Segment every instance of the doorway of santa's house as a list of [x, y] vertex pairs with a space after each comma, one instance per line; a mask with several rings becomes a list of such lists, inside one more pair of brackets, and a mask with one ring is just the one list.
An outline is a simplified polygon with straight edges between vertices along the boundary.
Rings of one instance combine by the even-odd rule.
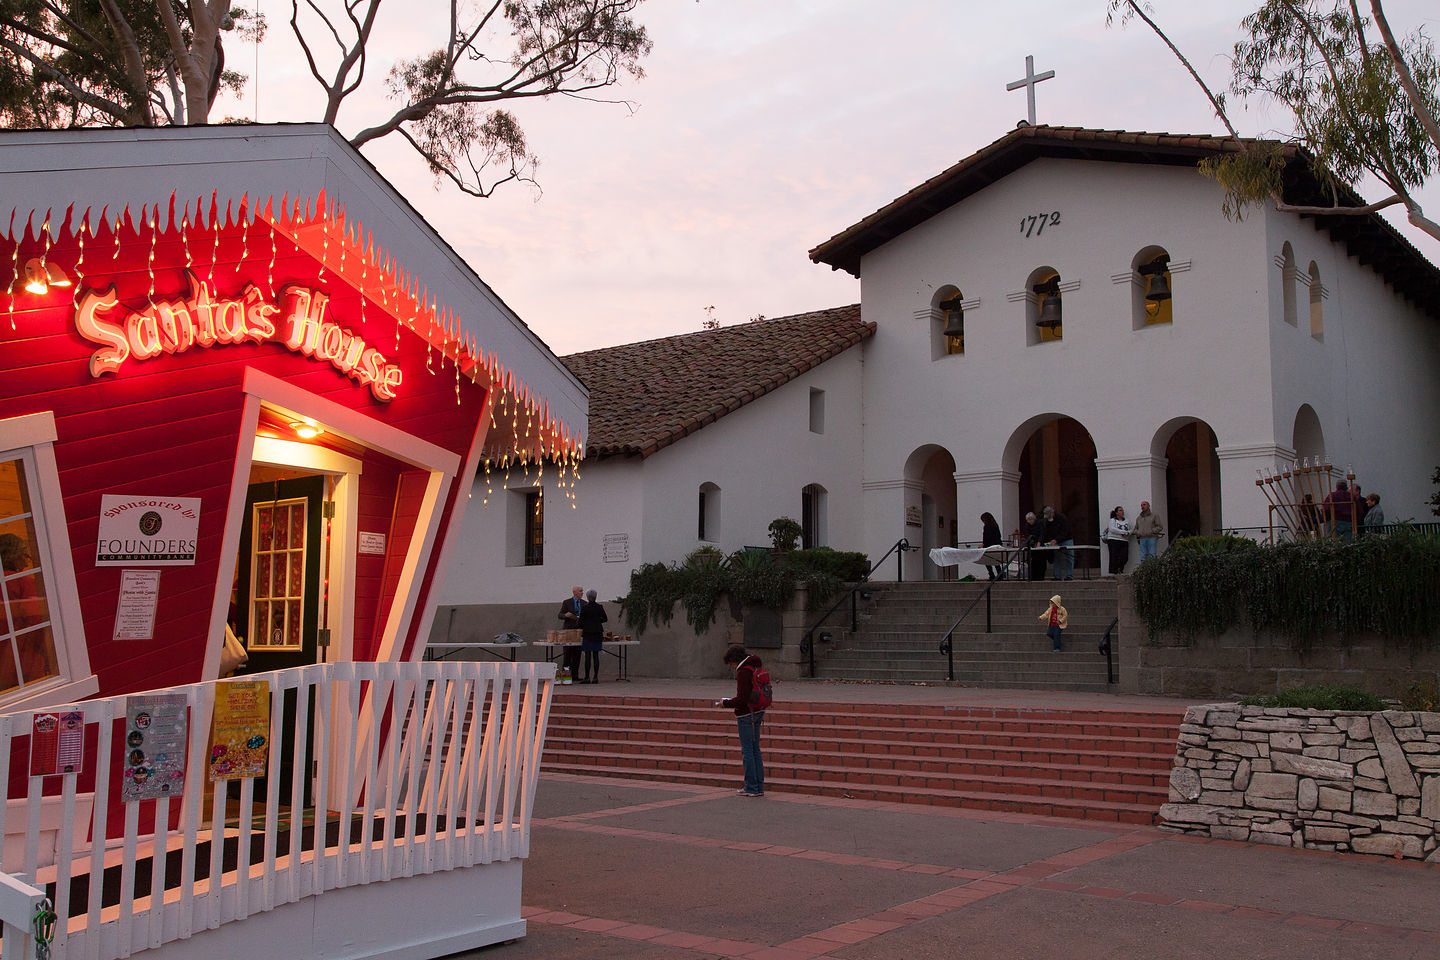
[[[323, 588], [327, 580], [328, 553], [323, 532], [331, 479], [296, 468], [255, 465], [251, 472], [240, 537], [230, 617], [232, 628], [247, 650], [248, 664], [236, 674], [252, 674], [314, 663], [323, 658], [322, 648], [329, 643], [327, 626], [323, 621]], [[281, 739], [270, 748], [280, 751], [279, 797], [290, 798], [294, 773], [293, 743], [296, 718], [296, 690], [284, 691]], [[312, 778], [304, 777], [304, 804], [310, 805]], [[313, 722], [313, 703], [307, 711]], [[261, 796], [263, 780], [255, 787]]]

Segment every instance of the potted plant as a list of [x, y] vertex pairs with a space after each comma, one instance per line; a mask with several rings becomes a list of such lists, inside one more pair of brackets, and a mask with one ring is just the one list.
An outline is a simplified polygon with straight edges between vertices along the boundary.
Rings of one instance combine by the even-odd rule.
[[774, 551], [778, 553], [788, 553], [796, 549], [803, 530], [801, 524], [789, 517], [781, 517], [771, 521], [768, 528]]

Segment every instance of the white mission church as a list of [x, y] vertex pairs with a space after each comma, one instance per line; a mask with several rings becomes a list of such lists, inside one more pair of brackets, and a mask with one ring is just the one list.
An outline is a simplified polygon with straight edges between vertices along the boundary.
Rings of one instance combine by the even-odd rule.
[[[862, 304], [582, 353], [563, 359], [590, 391], [587, 455], [572, 506], [548, 478], [477, 479], [467, 537], [441, 598], [481, 632], [502, 630], [514, 604], [559, 603], [576, 583], [616, 598], [640, 562], [674, 562], [705, 543], [727, 551], [768, 542], [767, 525], [782, 514], [804, 521], [807, 543], [882, 556], [901, 536], [922, 547], [980, 540], [980, 513], [992, 511], [1009, 534], [1027, 511], [1052, 504], [1069, 516], [1078, 543], [1095, 543], [1111, 507], [1150, 501], [1171, 534], [1263, 527], [1271, 520], [1255, 476], [1319, 455], [1354, 469], [1366, 491], [1379, 492], [1389, 520], [1428, 519], [1432, 474], [1440, 460], [1440, 271], [1377, 215], [1312, 217], [1253, 207], [1242, 222], [1224, 218], [1222, 188], [1196, 171], [1198, 160], [1232, 148], [1225, 139], [1043, 126], [1021, 126], [818, 245], [811, 259], [862, 279]], [[1299, 150], [1285, 148], [1288, 201], [1329, 203]], [[905, 555], [906, 579], [937, 575], [921, 550]]]

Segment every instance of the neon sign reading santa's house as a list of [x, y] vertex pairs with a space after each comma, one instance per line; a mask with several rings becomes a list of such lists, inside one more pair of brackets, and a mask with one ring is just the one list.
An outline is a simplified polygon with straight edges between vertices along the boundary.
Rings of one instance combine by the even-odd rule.
[[329, 296], [300, 284], [283, 286], [275, 303], [266, 302], [254, 284], [248, 284], [237, 298], [217, 298], [205, 282], [186, 270], [190, 293], [187, 298], [152, 302], [142, 310], [132, 310], [120, 304], [114, 285], [101, 292], [89, 290], [79, 299], [75, 319], [76, 330], [82, 337], [102, 347], [91, 356], [90, 369], [93, 377], [115, 372], [130, 359], [141, 361], [163, 354], [175, 355], [196, 347], [209, 348], [228, 344], [278, 342], [293, 351], [329, 363], [386, 402], [393, 399], [403, 378], [401, 369], [363, 339], [325, 317]]

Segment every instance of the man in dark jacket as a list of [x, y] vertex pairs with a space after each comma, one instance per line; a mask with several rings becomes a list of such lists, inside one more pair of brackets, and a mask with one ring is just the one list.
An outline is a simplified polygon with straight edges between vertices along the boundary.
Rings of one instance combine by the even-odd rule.
[[[564, 624], [564, 629], [579, 629], [581, 625], [581, 617], [584, 606], [582, 586], [573, 586], [572, 597], [563, 601], [558, 617]], [[573, 646], [566, 645], [562, 649], [562, 666], [572, 681], [578, 678], [582, 648], [577, 644]]]
[[1062, 548], [1055, 552], [1054, 563], [1054, 580], [1073, 580], [1074, 560], [1073, 537], [1069, 522], [1065, 515], [1047, 506], [1044, 511], [1045, 522], [1042, 537], [1045, 543]]
[[1031, 549], [1027, 550], [1030, 580], [1044, 580], [1048, 551], [1037, 551], [1032, 549], [1043, 544], [1044, 525], [1033, 512], [1027, 512], [1021, 527], [1024, 546]]
[[753, 711], [751, 693], [754, 686], [755, 674], [763, 665], [760, 658], [748, 653], [742, 645], [732, 645], [727, 650], [722, 661], [734, 670], [737, 684], [735, 697], [716, 701], [716, 705], [733, 709], [736, 716], [744, 770], [744, 785], [737, 793], [746, 797], [760, 797], [764, 795], [764, 771], [760, 745], [760, 735], [764, 714], [763, 709]]

